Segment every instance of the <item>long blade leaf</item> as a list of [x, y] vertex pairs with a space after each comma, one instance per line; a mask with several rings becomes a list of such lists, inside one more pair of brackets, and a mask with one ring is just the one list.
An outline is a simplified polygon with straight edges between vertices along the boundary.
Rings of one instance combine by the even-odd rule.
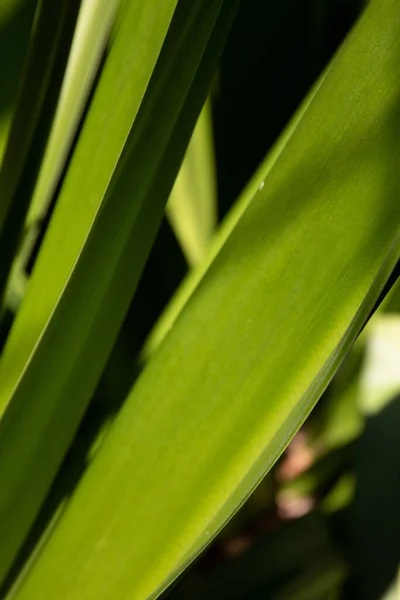
[[249, 186], [250, 202], [169, 333], [139, 378], [98, 454], [84, 476], [62, 518], [17, 596], [18, 600], [41, 598], [142, 598], [155, 597], [210, 540], [274, 462], [315, 403], [362, 326], [400, 254], [400, 175], [397, 159], [400, 135], [399, 107], [400, 9], [397, 0], [374, 0], [346, 42], [265, 179], [262, 189], [253, 194], [260, 181]]
[[213, 160], [212, 125], [211, 120], [211, 104], [207, 102], [198, 120], [167, 205], [167, 215], [174, 229], [175, 233], [190, 266], [195, 266], [202, 260], [215, 229], [217, 212], [214, 165]]
[[15, 252], [21, 233], [39, 168], [56, 105], [69, 46], [74, 28], [80, 0], [54, 2], [50, 0], [44, 0], [39, 4], [32, 37], [27, 55], [27, 62], [11, 128], [0, 171], [0, 296], [2, 299]]
[[[146, 0], [139, 8], [138, 2], [132, 2], [117, 36], [113, 63], [105, 72], [104, 85], [99, 92], [100, 99], [89, 114], [88, 131], [76, 153], [77, 171], [71, 167], [46, 238], [25, 300], [20, 310], [0, 364], [1, 398], [4, 410], [0, 426], [0, 480], [5, 483], [0, 492], [0, 527], [4, 536], [0, 541], [0, 567], [5, 572], [35, 516], [75, 432], [102, 370], [130, 301], [165, 208], [165, 204], [191, 132], [205, 97], [220, 50], [219, 46], [211, 55], [207, 75], [196, 89], [196, 102], [190, 101], [177, 139], [174, 128], [221, 7], [221, 0], [204, 0], [193, 5], [191, 0], [181, 0], [174, 18], [141, 107], [109, 184], [101, 166], [120, 157], [110, 152], [111, 142], [103, 128], [99, 136], [106, 150], [102, 163], [90, 172], [96, 178], [88, 183], [81, 157], [98, 143], [99, 124], [104, 118], [100, 102], [106, 102], [108, 111], [114, 113], [117, 107], [109, 101], [110, 92], [119, 95], [120, 79], [116, 77], [123, 62], [125, 68], [128, 50], [138, 71], [136, 84], [130, 83], [135, 103], [140, 101], [140, 85], [146, 85], [163, 38], [175, 7], [175, 2], [164, 3], [162, 12]], [[130, 97], [123, 114], [117, 112], [114, 127], [120, 137], [124, 121], [129, 126], [135, 104]], [[88, 232], [82, 231], [82, 221], [75, 225], [79, 208], [86, 218], [96, 217]], [[89, 186], [87, 202], [81, 202], [83, 182]], [[70, 225], [68, 242], [63, 244], [66, 223]], [[125, 78], [132, 78], [132, 70], [124, 68]], [[143, 69], [143, 57], [147, 53], [147, 68]], [[95, 201], [102, 204], [96, 215]], [[143, 54], [137, 53], [140, 42], [143, 46]], [[104, 198], [99, 192], [106, 185]], [[118, 139], [113, 138], [115, 153]]]
[[119, 0], [84, 0], [81, 7], [58, 105], [51, 133], [41, 167], [39, 176], [27, 218], [26, 226], [30, 226], [34, 222], [43, 217], [56, 186], [81, 117], [83, 109], [89, 95], [115, 16]]

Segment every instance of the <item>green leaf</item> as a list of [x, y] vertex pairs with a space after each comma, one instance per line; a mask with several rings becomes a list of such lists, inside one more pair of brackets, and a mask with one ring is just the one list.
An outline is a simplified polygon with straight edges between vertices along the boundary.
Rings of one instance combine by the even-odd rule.
[[[37, 475], [27, 462], [32, 451], [20, 441], [33, 434], [27, 432], [18, 436], [14, 427], [24, 427], [24, 421], [20, 418], [29, 397], [42, 396], [43, 390], [35, 373], [37, 369], [48, 384], [56, 383], [57, 377], [48, 377], [49, 366], [37, 359], [37, 368], [32, 361], [32, 353], [44, 346], [35, 347], [38, 341], [43, 341], [43, 334], [68, 280], [108, 186], [110, 176], [116, 165], [133, 120], [137, 113], [156, 61], [175, 6], [175, 0], [165, 5], [165, 10], [155, 13], [153, 3], [148, 3], [147, 10], [131, 2], [122, 28], [111, 50], [80, 140], [31, 281], [27, 297], [19, 313], [0, 362], [0, 375], [1, 387], [0, 406], [4, 414], [0, 426], [0, 445], [5, 449], [1, 453], [0, 466], [1, 480], [5, 483], [0, 493], [0, 521], [9, 527], [9, 540], [5, 534], [0, 545], [0, 573], [2, 577], [36, 512], [73, 433], [73, 425], [79, 416], [72, 419], [71, 427], [66, 429], [61, 452], [54, 464], [49, 464], [42, 482], [38, 482], [36, 497], [32, 495], [30, 508], [21, 507], [22, 519], [15, 511], [15, 494], [20, 481], [31, 487]], [[36, 444], [40, 440], [50, 409], [48, 402], [56, 400], [49, 389], [44, 407], [41, 428], [36, 417]], [[21, 395], [21, 385], [31, 371], [38, 387], [32, 386]], [[59, 372], [63, 373], [63, 361], [61, 356], [57, 360]], [[70, 346], [67, 339], [60, 347], [61, 352]], [[15, 444], [21, 444], [21, 452], [11, 451]], [[141, 62], [136, 59], [137, 47], [141, 48]], [[8, 510], [15, 515], [16, 526], [8, 515]], [[23, 475], [26, 470], [32, 473], [31, 481]], [[57, 329], [68, 332], [61, 321]], [[127, 72], [121, 74], [121, 65], [128, 66]], [[30, 403], [31, 410], [38, 410], [39, 405]], [[122, 98], [118, 87], [123, 86], [124, 94]], [[148, 27], [153, 32], [151, 37], [146, 34]], [[83, 403], [78, 414], [85, 408]], [[76, 309], [72, 303], [71, 313]], [[14, 424], [6, 426], [7, 420]], [[89, 163], [92, 168], [86, 173]], [[28, 362], [31, 369], [25, 369]]]
[[34, 30], [27, 53], [27, 60], [12, 124], [0, 171], [0, 298], [2, 299], [16, 249], [18, 245], [29, 204], [47, 139], [57, 101], [70, 41], [75, 23], [79, 0], [54, 2], [50, 0], [43, 0], [39, 5], [34, 26]]
[[95, 76], [107, 42], [118, 5], [120, 0], [84, 0], [81, 6], [61, 92], [53, 125], [41, 167], [39, 176], [27, 218], [27, 227], [42, 217], [47, 208], [53, 194], [75, 134]]
[[216, 195], [212, 135], [211, 106], [208, 101], [201, 113], [176, 180], [167, 205], [167, 214], [183, 250], [189, 265], [194, 266], [200, 262], [204, 255], [216, 226]]
[[317, 85], [297, 113], [263, 165], [259, 169], [249, 184], [245, 193], [240, 197], [212, 240], [207, 253], [197, 269], [193, 269], [180, 287], [175, 296], [165, 310], [147, 340], [142, 353], [142, 359], [145, 363], [161, 343], [194, 292], [212, 263], [241, 218], [257, 191], [265, 185], [263, 180], [274, 166], [276, 162], [291, 136], [296, 129], [318, 89]]
[[14, 262], [7, 292], [6, 304], [14, 307], [18, 306], [24, 294], [26, 287], [24, 268], [37, 240], [40, 228], [40, 222], [44, 219], [57, 186], [75, 135], [95, 77], [109, 37], [119, 0], [84, 0], [81, 5], [67, 66], [50, 134], [26, 219], [24, 238], [20, 252]]
[[[164, 212], [166, 202], [192, 130], [206, 96], [236, 3], [223, 11], [220, 35], [208, 43], [221, 7], [221, 0], [203, 0], [194, 6], [191, 0], [181, 0], [174, 15], [175, 1], [164, 2], [161, 9], [157, 0], [129, 3], [114, 41], [35, 268], [26, 297], [19, 311], [0, 364], [1, 404], [4, 411], [0, 423], [0, 479], [4, 484], [0, 491], [0, 572], [4, 574], [31, 525], [76, 430], [112, 347]], [[173, 15], [173, 19], [159, 57], [159, 51]], [[205, 64], [195, 78], [198, 66], [204, 59]]]
[[247, 191], [244, 211], [161, 345], [140, 376], [104, 442], [79, 485], [59, 523], [18, 594], [18, 600], [63, 598], [148, 598], [156, 595], [202, 550], [268, 470], [312, 408], [362, 327], [400, 254], [400, 220], [398, 155], [400, 142], [399, 94], [400, 36], [400, 7], [397, 0], [374, 0], [356, 26], [303, 111], [272, 163], [263, 165]]
[[369, 324], [367, 332], [367, 344], [366, 359], [360, 375], [359, 407], [365, 415], [371, 416], [379, 411], [400, 393], [400, 376], [399, 372], [400, 356], [400, 315], [380, 313], [374, 316]]

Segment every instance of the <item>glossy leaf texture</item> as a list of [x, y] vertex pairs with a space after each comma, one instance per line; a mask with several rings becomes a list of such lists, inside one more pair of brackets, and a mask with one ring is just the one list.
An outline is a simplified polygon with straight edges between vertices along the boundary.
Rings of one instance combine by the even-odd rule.
[[[128, 2], [100, 81], [25, 297], [4, 351], [0, 365], [2, 419], [0, 423], [0, 529], [0, 574], [4, 575], [30, 527], [75, 432], [113, 345], [163, 214], [168, 196], [215, 69], [224, 38], [212, 47], [204, 74], [197, 81], [196, 98], [187, 97], [221, 7], [221, 0], [198, 2], [194, 8], [189, 0], [182, 0], [175, 14], [176, 1], [164, 2], [161, 10], [155, 10], [156, 1]], [[181, 130], [174, 131], [178, 120]]]
[[235, 225], [153, 357], [143, 371], [96, 456], [83, 477], [54, 532], [15, 597], [21, 600], [60, 598], [144, 599], [155, 597], [204, 548], [269, 469], [316, 402], [363, 325], [400, 255], [400, 222], [398, 153], [400, 127], [398, 70], [400, 63], [400, 8], [396, 0], [375, 0], [369, 5], [271, 161], [262, 166], [247, 191]]

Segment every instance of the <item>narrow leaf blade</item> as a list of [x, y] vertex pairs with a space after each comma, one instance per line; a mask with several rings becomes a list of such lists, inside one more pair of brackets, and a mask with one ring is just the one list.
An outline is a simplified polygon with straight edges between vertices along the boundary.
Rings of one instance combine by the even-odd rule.
[[213, 148], [212, 139], [211, 106], [209, 101], [203, 109], [198, 121], [176, 180], [167, 205], [167, 214], [183, 250], [189, 265], [194, 266], [200, 262], [205, 254], [216, 226], [216, 197]]
[[[65, 597], [141, 598], [156, 597], [184, 566], [206, 545], [270, 467], [310, 411], [360, 330], [400, 254], [400, 221], [398, 156], [400, 124], [398, 112], [400, 8], [396, 0], [377, 0], [372, 3], [334, 61], [320, 88], [269, 172], [262, 190], [256, 193], [170, 331], [137, 382], [104, 443], [83, 478], [59, 524], [17, 596], [19, 600], [53, 597], [60, 584]], [[103, 573], [102, 589], [95, 587], [99, 571]]]

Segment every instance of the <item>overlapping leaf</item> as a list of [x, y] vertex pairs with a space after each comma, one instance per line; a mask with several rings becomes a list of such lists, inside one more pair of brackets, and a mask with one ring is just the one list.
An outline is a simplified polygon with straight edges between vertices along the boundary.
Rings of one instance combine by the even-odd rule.
[[53, 126], [41, 167], [37, 184], [27, 218], [27, 227], [42, 217], [48, 205], [63, 167], [80, 119], [108, 39], [118, 5], [120, 0], [83, 0], [81, 7], [58, 105]]
[[[0, 529], [0, 574], [4, 575], [36, 514], [70, 442], [106, 360], [128, 305], [163, 213], [166, 201], [191, 131], [206, 95], [224, 37], [213, 46], [204, 75], [197, 81], [196, 96], [185, 101], [221, 7], [221, 0], [203, 1], [193, 6], [191, 1], [182, 0], [175, 15], [176, 0], [164, 2], [161, 8], [156, 0], [141, 2], [128, 2], [95, 95], [23, 304], [18, 314], [0, 364], [2, 418], [0, 422]], [[183, 123], [180, 109], [188, 104]], [[160, 51], [167, 29], [168, 34], [160, 56]], [[177, 118], [181, 127], [175, 134]]]
[[0, 295], [2, 299], [13, 260], [18, 244], [47, 139], [57, 101], [79, 6], [79, 0], [55, 2], [44, 0], [39, 3], [28, 51], [14, 116], [8, 137], [0, 172]]
[[374, 0], [363, 16], [271, 161], [261, 167], [229, 225], [230, 235], [216, 243], [208, 269], [203, 269], [168, 334], [138, 380], [98, 454], [77, 489], [65, 513], [17, 596], [18, 600], [61, 598], [144, 599], [154, 597], [208, 542], [265, 473], [314, 405], [345, 353], [359, 333], [400, 253], [400, 176], [398, 160], [400, 126], [398, 69], [400, 64], [400, 8], [396, 0]]

